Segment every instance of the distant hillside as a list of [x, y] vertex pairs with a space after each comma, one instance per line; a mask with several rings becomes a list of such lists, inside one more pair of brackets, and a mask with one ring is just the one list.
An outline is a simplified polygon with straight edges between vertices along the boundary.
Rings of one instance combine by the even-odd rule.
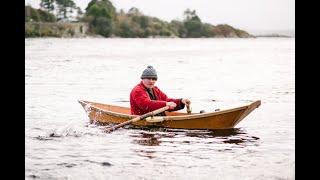
[[[35, 9], [30, 6], [26, 6], [25, 11], [25, 20], [26, 24], [25, 33], [25, 37], [45, 37], [49, 36], [60, 37], [77, 35], [82, 37], [84, 34], [74, 33], [72, 32], [80, 32], [79, 27], [87, 27], [84, 33], [89, 36], [94, 36], [99, 35], [105, 37], [141, 38], [156, 37], [162, 37], [197, 38], [206, 38], [210, 37], [217, 38], [249, 38], [254, 36], [243, 30], [238, 29], [226, 24], [214, 25], [202, 22], [195, 10], [186, 9], [183, 14], [184, 18], [182, 21], [174, 20], [170, 22], [165, 21], [158, 18], [144, 15], [140, 10], [134, 7], [125, 12], [122, 10], [118, 11], [109, 0], [92, 0], [88, 5], [83, 14], [80, 10], [76, 19], [70, 17], [66, 12], [63, 14], [54, 14], [53, 7], [54, 4], [47, 4], [41, 9]], [[81, 25], [61, 25], [61, 23], [71, 23], [71, 21], [81, 23]], [[65, 0], [71, 3], [73, 8], [77, 8], [76, 4], [71, 0]], [[62, 3], [59, 7], [61, 10], [69, 8], [69, 6], [64, 8]], [[55, 28], [53, 31], [50, 27]], [[57, 23], [60, 25], [53, 25]], [[71, 29], [75, 27], [78, 29]], [[61, 31], [64, 35], [60, 34]], [[46, 7], [51, 7], [47, 9]], [[46, 2], [50, 3], [51, 1]]]
[[215, 34], [215, 37], [225, 37], [238, 38], [236, 37], [243, 38], [247, 38], [254, 37], [254, 36], [245, 31], [238, 29], [236, 29], [231, 26], [226, 24], [222, 24], [222, 25], [213, 26], [213, 30]]
[[295, 37], [295, 31], [293, 30], [250, 30], [250, 34], [251, 32], [254, 36], [259, 37]]

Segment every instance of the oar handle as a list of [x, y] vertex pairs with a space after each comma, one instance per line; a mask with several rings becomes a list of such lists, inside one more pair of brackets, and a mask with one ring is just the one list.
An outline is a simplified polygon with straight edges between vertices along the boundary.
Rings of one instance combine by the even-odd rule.
[[134, 118], [125, 122], [118, 124], [112, 127], [106, 129], [106, 132], [111, 132], [119, 128], [137, 121], [144, 119], [148, 117], [153, 116], [160, 113], [165, 111], [169, 109], [169, 106], [165, 106], [165, 107], [160, 108], [151, 112], [145, 114]]
[[187, 113], [189, 114], [193, 111], [192, 110], [190, 105], [186, 105], [187, 109]]

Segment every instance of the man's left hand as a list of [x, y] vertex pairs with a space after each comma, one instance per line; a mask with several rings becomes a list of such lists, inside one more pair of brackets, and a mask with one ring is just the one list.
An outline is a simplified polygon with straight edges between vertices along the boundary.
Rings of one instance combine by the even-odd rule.
[[181, 102], [186, 105], [189, 106], [191, 103], [192, 102], [188, 99], [182, 99]]

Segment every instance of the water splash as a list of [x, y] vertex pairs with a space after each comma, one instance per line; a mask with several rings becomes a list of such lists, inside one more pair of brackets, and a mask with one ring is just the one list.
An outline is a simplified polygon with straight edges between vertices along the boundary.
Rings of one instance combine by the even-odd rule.
[[65, 126], [61, 128], [55, 129], [51, 129], [45, 132], [45, 135], [39, 135], [36, 137], [34, 137], [38, 140], [54, 140], [59, 138], [70, 137], [75, 137], [77, 138], [89, 135], [89, 136], [93, 136], [106, 135], [100, 131], [98, 126], [94, 124], [88, 123], [84, 124], [86, 125], [81, 124], [81, 125], [74, 123], [70, 123], [70, 124]]

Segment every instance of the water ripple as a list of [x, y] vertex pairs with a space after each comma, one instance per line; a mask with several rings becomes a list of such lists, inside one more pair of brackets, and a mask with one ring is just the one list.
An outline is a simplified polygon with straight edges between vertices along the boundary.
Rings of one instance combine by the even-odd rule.
[[257, 143], [260, 138], [255, 136], [251, 136], [246, 133], [244, 129], [238, 128], [229, 129], [225, 130], [183, 130], [174, 129], [158, 128], [153, 128], [148, 131], [146, 130], [137, 130], [132, 132], [129, 136], [133, 138], [132, 144], [133, 143], [145, 146], [159, 146], [162, 142], [184, 144], [190, 144], [201, 143], [208, 144], [217, 143], [215, 144], [224, 143], [229, 144], [240, 145], [243, 147]]

